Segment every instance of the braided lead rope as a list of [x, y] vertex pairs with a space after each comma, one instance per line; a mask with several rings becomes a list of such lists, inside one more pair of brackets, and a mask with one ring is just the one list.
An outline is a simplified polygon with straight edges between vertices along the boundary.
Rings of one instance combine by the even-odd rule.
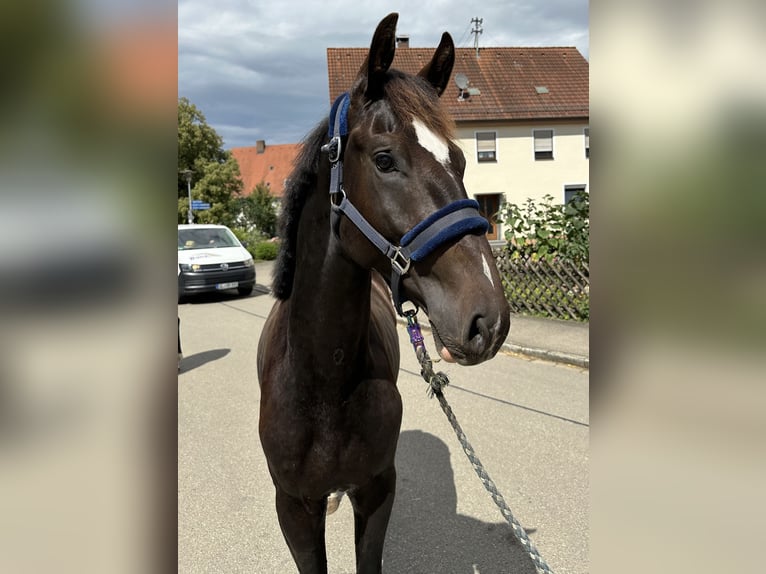
[[443, 393], [443, 388], [449, 384], [449, 380], [446, 374], [442, 372], [434, 372], [432, 362], [425, 347], [419, 324], [415, 316], [417, 311], [408, 311], [404, 313], [408, 322], [407, 327], [418, 361], [421, 366], [421, 375], [429, 386], [428, 394], [432, 398], [436, 396], [475, 472], [512, 529], [516, 537], [530, 556], [537, 571], [541, 574], [554, 574], [529, 538], [525, 530], [516, 519], [499, 491], [482, 464], [459, 424]]

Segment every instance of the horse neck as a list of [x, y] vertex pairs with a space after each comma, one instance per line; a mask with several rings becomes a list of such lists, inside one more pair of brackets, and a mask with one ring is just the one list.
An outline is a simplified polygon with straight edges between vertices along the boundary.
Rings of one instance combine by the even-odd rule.
[[363, 356], [366, 349], [370, 314], [370, 273], [347, 258], [330, 228], [330, 199], [327, 191], [330, 180], [320, 176], [318, 188], [309, 197], [300, 218], [297, 246], [296, 267], [290, 303], [288, 325], [290, 345], [295, 345], [314, 370], [320, 370], [325, 366], [331, 370], [337, 370], [339, 364], [352, 368], [364, 360]]

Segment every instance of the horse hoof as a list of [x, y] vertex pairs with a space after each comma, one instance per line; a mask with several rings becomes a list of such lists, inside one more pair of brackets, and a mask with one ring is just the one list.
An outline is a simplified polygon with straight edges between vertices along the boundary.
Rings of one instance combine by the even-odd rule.
[[335, 512], [338, 508], [341, 502], [344, 493], [342, 491], [338, 491], [330, 494], [327, 499], [327, 508], [326, 515], [329, 515]]

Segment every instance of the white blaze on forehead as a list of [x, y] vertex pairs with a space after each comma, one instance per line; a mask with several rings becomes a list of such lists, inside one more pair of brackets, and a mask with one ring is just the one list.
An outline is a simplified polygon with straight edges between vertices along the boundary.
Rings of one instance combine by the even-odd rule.
[[413, 121], [413, 125], [420, 145], [431, 153], [440, 163], [446, 167], [449, 161], [449, 148], [447, 143], [443, 138], [436, 134], [418, 119], [416, 117]]

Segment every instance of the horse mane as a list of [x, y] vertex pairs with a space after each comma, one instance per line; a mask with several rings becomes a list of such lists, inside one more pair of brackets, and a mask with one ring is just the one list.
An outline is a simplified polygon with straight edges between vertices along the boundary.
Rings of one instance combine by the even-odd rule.
[[301, 150], [294, 162], [292, 171], [287, 181], [282, 208], [278, 222], [278, 233], [280, 240], [280, 246], [272, 277], [272, 293], [279, 299], [284, 300], [290, 297], [294, 280], [298, 229], [301, 212], [310, 193], [316, 186], [322, 145], [328, 130], [328, 120], [324, 119], [303, 141]]
[[[325, 119], [303, 140], [301, 151], [295, 161], [286, 186], [281, 214], [278, 223], [278, 234], [280, 238], [280, 247], [273, 273], [272, 292], [280, 301], [290, 298], [295, 272], [298, 228], [302, 210], [309, 195], [316, 188], [321, 152], [321, 146], [327, 137], [329, 119]], [[454, 123], [445, 106], [440, 105], [438, 96], [432, 86], [424, 78], [410, 75], [395, 69], [389, 69], [385, 81], [384, 96], [400, 126], [408, 125], [414, 118], [418, 118], [431, 130], [449, 140], [454, 138]], [[361, 76], [352, 90], [363, 89], [365, 78]]]

